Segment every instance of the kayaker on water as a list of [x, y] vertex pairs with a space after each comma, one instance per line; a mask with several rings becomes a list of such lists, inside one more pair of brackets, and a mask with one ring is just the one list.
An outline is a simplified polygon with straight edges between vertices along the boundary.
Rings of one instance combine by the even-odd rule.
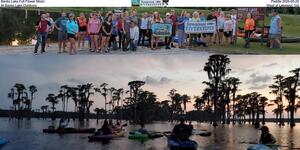
[[192, 130], [189, 126], [185, 124], [185, 122], [184, 118], [180, 118], [180, 120], [179, 118], [180, 124], [177, 124], [173, 129], [171, 136], [173, 138], [177, 138], [178, 140], [185, 141], [189, 140], [190, 135], [191, 137]]
[[62, 129], [67, 128], [68, 124], [69, 123], [64, 121], [66, 120], [63, 118], [62, 117], [59, 123], [58, 129]]
[[261, 129], [262, 134], [261, 132], [260, 142], [259, 140], [260, 144], [271, 145], [276, 143], [276, 140], [273, 136], [269, 131], [269, 128], [266, 126], [262, 126]]
[[192, 124], [192, 121], [189, 121], [189, 125], [188, 125], [190, 129], [191, 134], [190, 132], [191, 135], [192, 133], [194, 128]]
[[100, 130], [102, 131], [102, 135], [105, 135], [112, 134], [111, 127], [110, 129], [109, 124], [107, 120], [105, 120]]

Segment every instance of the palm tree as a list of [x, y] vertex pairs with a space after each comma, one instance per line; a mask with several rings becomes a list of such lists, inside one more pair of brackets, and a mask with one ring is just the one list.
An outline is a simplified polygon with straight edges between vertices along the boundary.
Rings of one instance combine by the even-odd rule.
[[36, 86], [32, 85], [30, 87], [29, 85], [30, 96], [31, 94], [30, 103], [30, 111], [32, 109], [32, 105], [34, 94], [35, 93], [38, 91]]
[[194, 99], [194, 106], [193, 104], [194, 108], [196, 108], [197, 111], [203, 110], [205, 106], [205, 102], [203, 98], [202, 100], [202, 98], [198, 96], [194, 96], [195, 101]]
[[239, 85], [243, 82], [240, 82], [239, 78], [233, 77], [231, 77], [227, 79], [231, 82], [230, 83], [232, 96], [232, 100], [233, 104], [232, 103], [233, 109], [233, 117], [232, 115], [233, 119], [233, 124], [235, 124], [235, 112], [234, 108], [235, 108], [236, 97], [236, 93], [238, 90], [238, 85]]
[[272, 101], [277, 105], [277, 111], [279, 114], [279, 125], [284, 125], [284, 123], [282, 119], [283, 109], [283, 98], [284, 90], [284, 86], [282, 80], [285, 78], [282, 75], [278, 74], [279, 75], [274, 75], [276, 76], [272, 79], [276, 82], [270, 86], [268, 87], [272, 89], [270, 93], [273, 94], [275, 94], [277, 96], [275, 100]]
[[206, 71], [208, 76], [209, 82], [212, 85], [213, 95], [214, 111], [213, 126], [217, 126], [217, 117], [218, 119], [217, 112], [217, 104], [220, 99], [220, 85], [224, 77], [229, 73], [230, 69], [227, 68], [230, 62], [230, 59], [226, 56], [228, 55], [221, 55], [217, 54], [215, 55], [211, 55], [208, 60], [208, 62], [206, 62], [204, 67], [204, 71]]
[[16, 103], [18, 107], [18, 110], [20, 110], [20, 106], [22, 101], [22, 99], [24, 92], [26, 89], [26, 88], [23, 84], [17, 83], [14, 85], [14, 89], [15, 87], [17, 94], [16, 92], [17, 96]]
[[54, 112], [56, 108], [55, 105], [59, 103], [58, 98], [58, 97], [53, 94], [48, 94], [47, 98], [46, 96], [46, 102], [47, 100], [50, 104], [51, 102], [52, 108], [51, 106], [52, 112]]

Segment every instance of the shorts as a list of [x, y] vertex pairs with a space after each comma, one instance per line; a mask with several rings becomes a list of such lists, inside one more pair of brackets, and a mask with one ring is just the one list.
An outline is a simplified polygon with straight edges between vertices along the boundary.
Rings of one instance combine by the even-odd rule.
[[280, 39], [281, 38], [281, 34], [269, 34], [269, 38], [272, 39]]
[[85, 26], [81, 27], [79, 27], [79, 32], [86, 32], [87, 31], [87, 27]]
[[97, 33], [89, 33], [89, 35], [100, 35]]
[[67, 36], [68, 35], [64, 32], [59, 31], [58, 34], [58, 41], [61, 41], [66, 40]]
[[67, 34], [68, 38], [75, 38], [75, 34], [71, 34], [69, 33]]
[[221, 29], [217, 30], [217, 32], [223, 32], [224, 30], [225, 29]]
[[224, 34], [225, 37], [231, 37], [232, 35], [232, 31], [225, 31]]
[[102, 37], [110, 37], [110, 35], [103, 33], [102, 32]]
[[80, 36], [81, 35], [85, 35], [86, 33], [86, 31], [79, 31]]

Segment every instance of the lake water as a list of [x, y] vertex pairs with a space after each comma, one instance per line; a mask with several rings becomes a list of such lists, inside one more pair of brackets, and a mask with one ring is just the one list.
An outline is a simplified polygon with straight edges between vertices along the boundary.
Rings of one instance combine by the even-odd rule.
[[[153, 140], [149, 140], [142, 143], [138, 141], [130, 140], [126, 137], [113, 140], [106, 143], [96, 142], [89, 142], [88, 139], [89, 134], [67, 134], [63, 135], [42, 133], [42, 129], [54, 123], [58, 123], [50, 120], [35, 119], [27, 120], [9, 120], [6, 118], [0, 118], [0, 137], [7, 138], [10, 142], [1, 149], [4, 150], [128, 150], [167, 150], [167, 139], [164, 137]], [[240, 142], [256, 142], [261, 132], [250, 125], [220, 125], [216, 128], [215, 128], [208, 124], [204, 123], [199, 123], [193, 122], [194, 128], [199, 129], [206, 129], [212, 132], [212, 135], [208, 137], [194, 136], [190, 138], [198, 142], [200, 150], [246, 150], [249, 145], [247, 144], [243, 144]], [[300, 124], [296, 125], [296, 127], [292, 129], [287, 125], [283, 127], [279, 127], [273, 123], [269, 123], [268, 125], [272, 133], [280, 145], [289, 145], [295, 148], [300, 147]], [[145, 126], [148, 130], [163, 131], [170, 131], [175, 124], [171, 124], [166, 122], [157, 122], [153, 124], [148, 124]], [[95, 127], [100, 128], [102, 121], [97, 125], [95, 120], [91, 120], [82, 124], [77, 123], [79, 122], [70, 122], [71, 126], [80, 127]], [[125, 128], [128, 132], [139, 127], [137, 126], [129, 125]], [[282, 148], [282, 150], [290, 148]]]

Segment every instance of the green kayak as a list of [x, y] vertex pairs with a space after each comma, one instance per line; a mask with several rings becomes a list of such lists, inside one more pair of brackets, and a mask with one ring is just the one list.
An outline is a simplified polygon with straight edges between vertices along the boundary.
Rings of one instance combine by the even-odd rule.
[[163, 136], [164, 135], [159, 132], [149, 132], [149, 134], [143, 134], [137, 131], [132, 131], [134, 132], [130, 132], [128, 137], [129, 139], [142, 140], [152, 139], [159, 138]]

